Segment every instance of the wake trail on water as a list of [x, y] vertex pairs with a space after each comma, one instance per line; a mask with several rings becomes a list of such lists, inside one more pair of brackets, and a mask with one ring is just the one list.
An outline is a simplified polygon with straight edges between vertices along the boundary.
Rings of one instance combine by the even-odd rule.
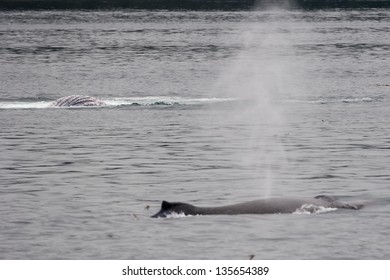
[[[76, 106], [60, 107], [63, 108], [102, 108], [106, 107], [110, 108], [132, 106], [150, 107], [163, 106], [191, 106], [212, 104], [216, 103], [233, 102], [239, 100], [236, 98], [219, 98], [215, 97], [205, 98], [198, 98], [167, 96], [150, 96], [146, 97], [122, 97], [102, 98], [98, 98], [105, 104], [101, 106]], [[48, 100], [40, 101], [20, 99], [18, 100], [0, 100], [0, 109], [38, 109], [61, 108], [54, 105], [55, 100]]]
[[305, 99], [291, 99], [284, 101], [287, 103], [298, 103], [317, 104], [324, 104], [345, 103], [364, 103], [379, 102], [383, 101], [383, 97], [372, 97], [366, 96], [368, 97], [340, 97], [334, 98], [330, 97]]
[[[122, 97], [100, 98], [98, 99], [104, 103], [104, 105], [97, 106], [68, 106], [60, 107], [54, 105], [55, 100], [46, 100], [26, 99], [22, 98], [17, 100], [0, 100], [0, 109], [36, 109], [65, 108], [109, 108], [133, 106], [135, 107], [180, 106], [190, 106], [205, 105], [223, 103], [236, 103], [240, 105], [247, 103], [245, 101], [251, 102], [251, 98], [225, 97], [211, 97], [199, 98], [187, 97], [165, 96], [148, 96], [146, 97]], [[279, 100], [280, 103], [290, 103], [322, 104], [347, 103], [371, 103], [383, 101], [383, 97], [367, 97], [354, 98], [348, 97], [328, 98], [306, 99], [295, 99]]]

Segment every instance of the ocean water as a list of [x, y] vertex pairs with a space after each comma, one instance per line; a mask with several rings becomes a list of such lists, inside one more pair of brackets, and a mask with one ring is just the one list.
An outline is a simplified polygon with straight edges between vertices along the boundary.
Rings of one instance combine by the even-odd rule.
[[[259, 11], [142, 11], [128, 10], [106, 11], [0, 11], [0, 259], [248, 259], [251, 254], [256, 259], [390, 259], [390, 205], [390, 77], [390, 9], [351, 10], [321, 10], [311, 11], [270, 9]], [[166, 219], [151, 219], [151, 215], [158, 211], [162, 200], [186, 202], [201, 206], [224, 205], [266, 197], [313, 197], [320, 194], [332, 195], [343, 201], [364, 203], [365, 207], [359, 211], [326, 209], [314, 214], [298, 211], [293, 214], [173, 217]], [[56, 108], [51, 103], [61, 97], [74, 94], [94, 96], [106, 102], [104, 107]]]

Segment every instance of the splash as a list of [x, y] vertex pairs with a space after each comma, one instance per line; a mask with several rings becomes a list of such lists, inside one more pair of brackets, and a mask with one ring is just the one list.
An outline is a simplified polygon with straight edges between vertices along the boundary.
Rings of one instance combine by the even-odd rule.
[[174, 212], [172, 212], [168, 214], [167, 213], [166, 218], [171, 219], [176, 219], [188, 217], [192, 217], [194, 215], [186, 215], [186, 214], [182, 212], [178, 213]]
[[310, 204], [304, 204], [294, 212], [291, 214], [319, 214], [336, 211], [337, 209], [338, 208], [327, 207]]

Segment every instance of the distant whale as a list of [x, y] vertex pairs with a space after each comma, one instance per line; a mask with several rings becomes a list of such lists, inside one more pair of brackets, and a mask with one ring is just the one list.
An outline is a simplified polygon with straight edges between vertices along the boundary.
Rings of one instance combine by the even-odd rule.
[[56, 107], [63, 107], [84, 106], [103, 106], [106, 104], [103, 101], [93, 97], [80, 95], [70, 95], [72, 96], [68, 96], [60, 98], [55, 101], [54, 101], [52, 105]]
[[329, 196], [320, 195], [313, 198], [304, 199], [296, 198], [272, 198], [262, 199], [241, 203], [226, 206], [214, 207], [197, 207], [190, 204], [178, 202], [171, 203], [166, 201], [162, 201], [161, 208], [159, 212], [152, 216], [153, 218], [164, 217], [173, 213], [188, 215], [228, 215], [251, 214], [267, 214], [288, 213], [292, 213], [304, 206], [308, 206], [309, 209], [314, 209], [319, 207], [334, 208], [338, 208], [357, 210], [362, 208], [363, 204], [348, 204], [340, 202]]

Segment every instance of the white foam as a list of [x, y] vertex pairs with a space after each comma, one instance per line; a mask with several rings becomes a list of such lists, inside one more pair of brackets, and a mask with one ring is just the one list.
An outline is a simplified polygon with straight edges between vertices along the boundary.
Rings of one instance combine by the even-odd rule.
[[218, 98], [214, 97], [208, 98], [187, 98], [183, 97], [163, 96], [148, 96], [146, 97], [119, 97], [108, 99], [102, 99], [108, 106], [126, 106], [130, 105], [149, 106], [164, 105], [168, 106], [175, 105], [197, 105], [232, 101], [237, 100], [234, 98]]
[[0, 102], [0, 109], [37, 109], [48, 108], [52, 106], [52, 102], [48, 101], [32, 102], [23, 102], [18, 101], [14, 102]]
[[174, 212], [172, 212], [168, 214], [167, 213], [166, 218], [170, 218], [173, 219], [186, 217], [189, 216], [184, 214], [186, 213], [182, 212], [178, 213]]
[[367, 97], [363, 97], [361, 98], [344, 98], [342, 101], [342, 102], [347, 103], [355, 103], [368, 102], [372, 102], [373, 100], [373, 98]]
[[337, 210], [337, 208], [328, 207], [320, 206], [312, 204], [303, 204], [300, 208], [296, 209], [296, 211], [291, 214], [318, 214], [330, 212]]

